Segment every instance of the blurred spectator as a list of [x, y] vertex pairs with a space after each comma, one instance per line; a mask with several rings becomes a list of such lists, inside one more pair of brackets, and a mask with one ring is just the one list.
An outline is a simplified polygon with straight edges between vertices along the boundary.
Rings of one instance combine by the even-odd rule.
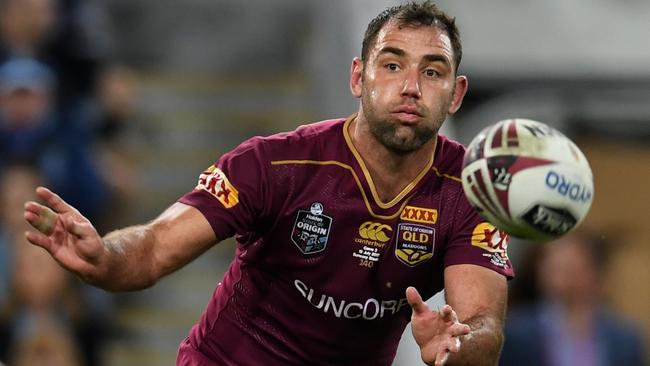
[[538, 261], [535, 270], [540, 297], [531, 305], [512, 307], [506, 322], [505, 342], [500, 365], [583, 366], [645, 365], [642, 341], [636, 326], [604, 305], [603, 286], [607, 255], [607, 249], [602, 241], [583, 232], [570, 234], [553, 242], [538, 246], [531, 254]]
[[0, 65], [0, 166], [16, 160], [26, 160], [35, 161], [50, 186], [56, 189], [70, 201], [77, 203], [81, 212], [96, 219], [102, 211], [101, 206], [107, 199], [106, 185], [93, 160], [92, 144], [93, 140], [90, 129], [79, 124], [76, 118], [61, 123], [61, 116], [55, 108], [55, 87], [53, 75], [47, 66], [33, 59], [27, 58], [14, 58]]
[[54, 78], [49, 68], [41, 63], [29, 58], [15, 58], [0, 65], [0, 156], [5, 163], [10, 161], [31, 159], [45, 153], [48, 144], [54, 141], [56, 126], [53, 110]]
[[53, 31], [57, 23], [57, 14], [56, 3], [52, 0], [0, 0], [0, 57], [5, 58], [14, 56], [35, 57], [40, 53], [40, 50], [47, 46], [49, 38], [54, 33]]
[[31, 199], [33, 187], [41, 183], [37, 170], [27, 164], [13, 164], [0, 169], [0, 360], [5, 360], [11, 336], [11, 332], [8, 326], [9, 319], [11, 315], [11, 274], [14, 260], [14, 246], [15, 238], [22, 235], [28, 227], [19, 210], [22, 209], [25, 199]]
[[[8, 305], [11, 271], [13, 267], [14, 247], [15, 238], [22, 237], [23, 233], [28, 227], [20, 211], [23, 207], [25, 201], [33, 198], [33, 188], [42, 183], [37, 169], [26, 163], [15, 163], [4, 167], [0, 174], [0, 320]], [[0, 349], [0, 355], [5, 353]]]
[[99, 2], [91, 0], [0, 0], [0, 62], [13, 57], [31, 57], [43, 62], [53, 69], [57, 77], [62, 99], [68, 101], [93, 95], [101, 72], [110, 54], [111, 41], [106, 18]]
[[[48, 69], [57, 89], [47, 95], [51, 113], [47, 117], [52, 121], [47, 125], [55, 129], [55, 135], [48, 146], [52, 151], [42, 154], [41, 165], [50, 169], [46, 173], [52, 188], [58, 187], [59, 193], [70, 202], [75, 202], [82, 213], [98, 220], [103, 212], [101, 206], [109, 201], [106, 183], [98, 167], [98, 158], [95, 151], [96, 137], [96, 128], [98, 121], [96, 94], [100, 77], [108, 63], [111, 47], [110, 35], [101, 2], [93, 0], [0, 0], [0, 63], [15, 64], [14, 60], [29, 60], [38, 63]], [[32, 92], [30, 99], [35, 99]]]
[[29, 245], [20, 237], [15, 237], [14, 248], [14, 258], [11, 279], [12, 291], [6, 311], [6, 325], [8, 329], [10, 350], [22, 342], [38, 335], [44, 329], [54, 328], [72, 334], [74, 330], [73, 319], [78, 318], [80, 303], [74, 294], [70, 275], [53, 261], [43, 249]]
[[[75, 364], [101, 365], [99, 348], [107, 336], [107, 319], [95, 316], [93, 306], [87, 302], [72, 276], [64, 270], [42, 249], [29, 244], [20, 236], [14, 243], [14, 256], [11, 285], [12, 289], [7, 306], [4, 311], [5, 343], [4, 348], [10, 351], [5, 358], [9, 360], [26, 358], [26, 360], [48, 360], [48, 357], [55, 357], [50, 346], [55, 347], [58, 341], [50, 343], [52, 334], [56, 333], [63, 337], [72, 349], [70, 356], [77, 353]], [[35, 354], [23, 354], [28, 349]]]
[[12, 288], [11, 284], [15, 262], [16, 243], [28, 226], [21, 214], [17, 214], [15, 210], [22, 209], [25, 200], [33, 198], [33, 187], [42, 183], [37, 169], [27, 163], [5, 164], [0, 172], [0, 360], [5, 360], [11, 337], [10, 323], [13, 315], [14, 299], [15, 295], [11, 292]]
[[13, 344], [9, 359], [13, 359], [12, 365], [59, 365], [64, 366], [83, 365], [80, 350], [81, 344], [73, 337], [75, 324], [82, 315], [83, 310], [72, 285], [71, 277], [54, 262], [44, 250], [24, 243], [18, 247], [15, 266], [14, 285], [17, 309], [13, 318]]

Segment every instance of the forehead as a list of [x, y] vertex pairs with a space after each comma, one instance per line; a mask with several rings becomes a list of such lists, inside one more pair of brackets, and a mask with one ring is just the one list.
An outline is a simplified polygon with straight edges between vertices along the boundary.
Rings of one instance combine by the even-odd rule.
[[451, 59], [453, 55], [453, 50], [448, 33], [435, 26], [418, 26], [401, 24], [395, 20], [391, 20], [384, 25], [377, 34], [376, 40], [370, 54], [375, 54], [380, 50], [386, 47], [397, 47], [403, 50], [407, 53], [416, 55], [421, 54], [442, 54]]

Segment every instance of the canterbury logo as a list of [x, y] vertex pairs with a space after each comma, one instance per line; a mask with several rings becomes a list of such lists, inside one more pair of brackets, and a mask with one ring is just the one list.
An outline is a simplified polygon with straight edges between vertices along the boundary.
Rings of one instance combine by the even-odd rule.
[[387, 224], [377, 223], [371, 221], [367, 221], [362, 224], [359, 228], [359, 234], [362, 238], [382, 242], [386, 242], [390, 240], [390, 236], [387, 235], [385, 231], [391, 232], [392, 228]]

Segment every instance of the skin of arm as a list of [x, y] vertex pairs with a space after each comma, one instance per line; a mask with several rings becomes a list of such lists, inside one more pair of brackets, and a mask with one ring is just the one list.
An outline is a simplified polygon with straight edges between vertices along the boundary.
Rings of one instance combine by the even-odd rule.
[[89, 220], [51, 191], [40, 186], [35, 191], [44, 204], [31, 201], [25, 204], [24, 218], [38, 231], [27, 231], [25, 235], [28, 242], [46, 249], [60, 265], [74, 273], [87, 283], [112, 291], [130, 291], [150, 287], [162, 277], [180, 268], [207, 250], [218, 241], [210, 224], [198, 209], [182, 203], [174, 203], [159, 216], [147, 224], [130, 227], [112, 232], [102, 238]]
[[175, 203], [149, 224], [129, 227], [109, 233], [102, 240], [107, 253], [107, 266], [102, 276], [93, 278], [89, 276], [85, 280], [96, 286], [115, 291], [136, 290], [152, 286], [162, 277], [182, 267], [200, 255], [216, 243], [217, 239], [210, 225], [203, 215], [196, 208], [180, 203]]
[[469, 325], [471, 329], [470, 333], [461, 337], [461, 346], [459, 352], [450, 354], [446, 365], [471, 365], [475, 366], [488, 365], [497, 365], [504, 338], [503, 329], [506, 309], [507, 291], [507, 282], [504, 276], [487, 268], [475, 265], [465, 264], [449, 266], [445, 270], [445, 294], [447, 303], [455, 310], [461, 323]]

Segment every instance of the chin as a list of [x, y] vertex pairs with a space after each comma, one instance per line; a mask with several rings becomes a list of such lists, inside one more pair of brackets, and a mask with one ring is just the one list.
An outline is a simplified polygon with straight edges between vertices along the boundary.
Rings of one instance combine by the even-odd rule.
[[413, 139], [415, 138], [405, 140], [403, 139], [393, 138], [395, 139], [387, 139], [381, 142], [385, 147], [392, 152], [399, 155], [406, 155], [414, 152], [418, 150], [425, 145], [428, 140], [425, 141]]

